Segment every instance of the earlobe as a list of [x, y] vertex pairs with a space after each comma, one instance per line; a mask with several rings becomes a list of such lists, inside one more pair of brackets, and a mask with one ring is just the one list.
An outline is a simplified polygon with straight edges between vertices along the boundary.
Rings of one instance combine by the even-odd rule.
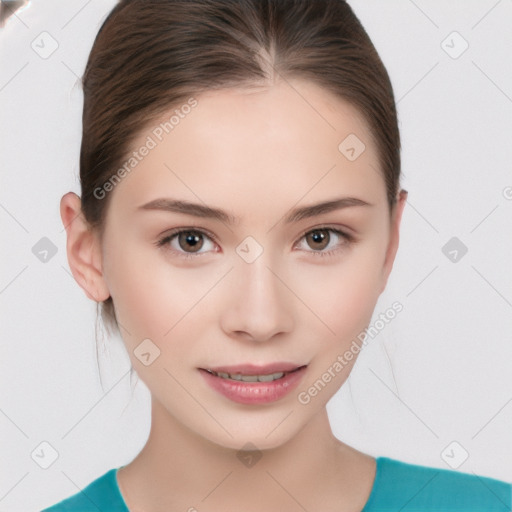
[[67, 234], [67, 241], [66, 245], [68, 262], [74, 278], [84, 291], [89, 299], [99, 302], [106, 300], [110, 295], [102, 272], [101, 249], [98, 237], [90, 228], [81, 211], [81, 200], [76, 194], [70, 192], [61, 197], [60, 208], [60, 215]]
[[383, 292], [385, 288], [394, 263], [399, 244], [399, 233], [402, 215], [408, 196], [408, 191], [401, 189], [398, 196], [391, 219], [390, 233], [390, 237], [383, 267], [383, 271], [382, 275], [383, 279], [381, 293]]

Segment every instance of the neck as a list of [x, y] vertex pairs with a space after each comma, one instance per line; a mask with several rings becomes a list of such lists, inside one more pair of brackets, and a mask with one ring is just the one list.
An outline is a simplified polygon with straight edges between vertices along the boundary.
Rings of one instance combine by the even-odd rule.
[[209, 510], [250, 509], [247, 505], [254, 504], [260, 511], [262, 504], [267, 504], [269, 509], [290, 506], [294, 500], [300, 503], [304, 498], [304, 482], [322, 496], [336, 488], [350, 492], [356, 466], [361, 468], [361, 455], [365, 458], [366, 468], [373, 459], [344, 444], [333, 436], [325, 407], [318, 412], [309, 423], [290, 440], [278, 447], [261, 451], [245, 452], [220, 446], [198, 435], [179, 422], [157, 401], [153, 399], [151, 431], [146, 444], [137, 457], [123, 469], [122, 479], [118, 476], [122, 493], [130, 508], [148, 510], [175, 509], [190, 510], [205, 508]]

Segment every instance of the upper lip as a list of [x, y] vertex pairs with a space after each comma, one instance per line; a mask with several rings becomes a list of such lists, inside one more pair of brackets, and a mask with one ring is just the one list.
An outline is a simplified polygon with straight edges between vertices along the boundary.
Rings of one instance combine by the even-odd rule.
[[264, 365], [245, 364], [225, 366], [207, 367], [202, 369], [210, 370], [217, 373], [242, 374], [243, 375], [266, 375], [281, 372], [289, 372], [307, 365], [300, 365], [295, 363], [285, 362], [277, 362]]

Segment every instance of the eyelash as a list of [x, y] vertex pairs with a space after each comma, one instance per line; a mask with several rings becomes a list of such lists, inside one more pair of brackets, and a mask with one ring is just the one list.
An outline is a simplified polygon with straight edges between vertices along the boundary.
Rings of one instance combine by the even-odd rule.
[[[335, 233], [345, 240], [338, 248], [327, 251], [305, 251], [313, 253], [316, 256], [325, 257], [329, 257], [333, 256], [348, 245], [350, 245], [356, 241], [354, 236], [331, 226], [320, 226], [303, 232], [299, 238], [299, 242], [307, 235], [316, 231], [329, 231]], [[165, 236], [157, 241], [155, 245], [160, 248], [172, 241], [172, 239], [183, 232], [192, 232], [197, 234], [204, 235], [209, 238], [214, 242], [217, 243], [216, 237], [212, 234], [201, 229], [191, 228], [177, 228], [169, 233]], [[197, 253], [195, 254], [176, 251], [175, 249], [170, 249], [174, 252], [178, 254], [178, 257], [189, 259], [199, 257], [209, 253]]]

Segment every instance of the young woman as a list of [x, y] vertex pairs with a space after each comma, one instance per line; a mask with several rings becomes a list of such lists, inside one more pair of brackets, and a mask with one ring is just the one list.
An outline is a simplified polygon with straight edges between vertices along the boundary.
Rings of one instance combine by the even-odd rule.
[[400, 186], [400, 141], [394, 97], [389, 77], [372, 43], [351, 8], [343, 0], [122, 0], [106, 19], [95, 40], [84, 76], [83, 136], [80, 159], [81, 197], [69, 192], [61, 200], [61, 216], [67, 231], [67, 255], [74, 277], [90, 299], [101, 303], [104, 322], [120, 331], [133, 366], [152, 394], [151, 434], [141, 452], [130, 464], [106, 472], [82, 491], [49, 508], [46, 512], [75, 511], [316, 511], [328, 512], [437, 511], [510, 511], [512, 485], [491, 478], [409, 464], [388, 457], [374, 457], [350, 447], [332, 434], [326, 410], [327, 402], [345, 382], [355, 362], [378, 298], [385, 288], [398, 247], [400, 221], [408, 193]]

